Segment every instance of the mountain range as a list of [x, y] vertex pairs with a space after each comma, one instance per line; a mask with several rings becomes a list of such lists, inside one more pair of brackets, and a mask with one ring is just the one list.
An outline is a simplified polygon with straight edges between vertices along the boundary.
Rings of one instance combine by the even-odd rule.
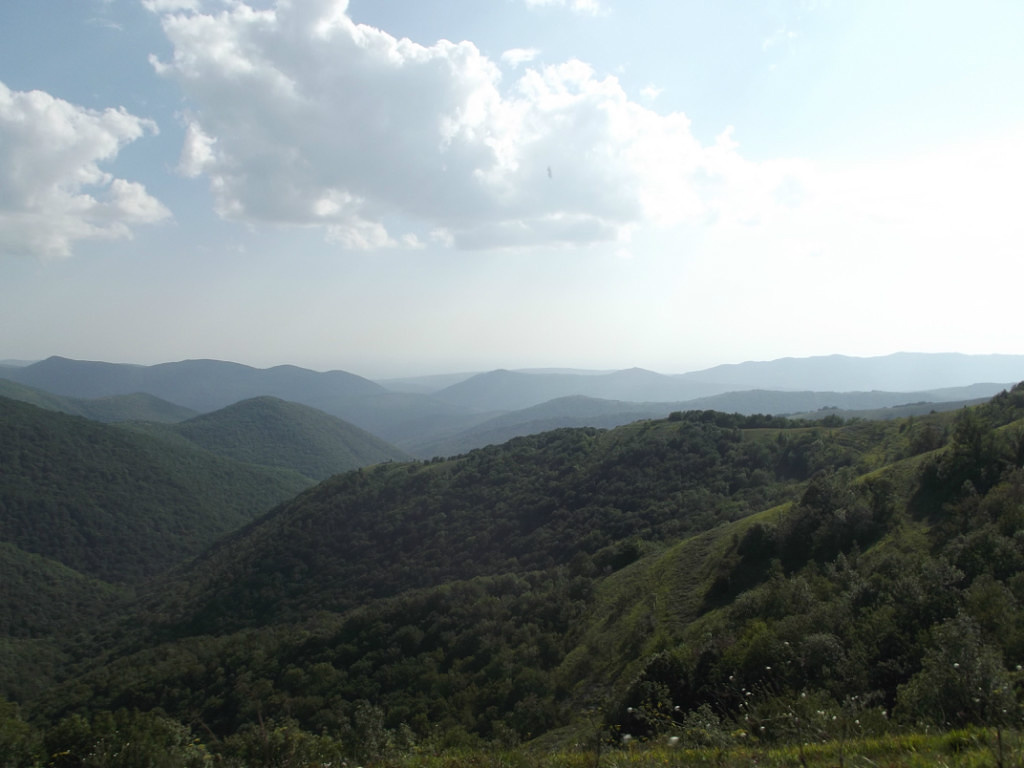
[[808, 413], [827, 408], [839, 411], [871, 411], [916, 403], [934, 403], [942, 409], [988, 397], [1024, 378], [1024, 355], [898, 354], [872, 358], [833, 356], [742, 363], [671, 376], [636, 368], [612, 372], [550, 370], [528, 371], [497, 370], [485, 373], [433, 376], [377, 382], [343, 371], [317, 372], [290, 366], [261, 369], [216, 360], [194, 360], [143, 366], [51, 358], [25, 366], [0, 366], [0, 394], [64, 411], [110, 420], [173, 421], [223, 408], [245, 399], [267, 396], [315, 408], [351, 424], [416, 457], [451, 455], [516, 436], [561, 426], [615, 426], [640, 418], [658, 418], [678, 410], [711, 409], [733, 412], [783, 414]]
[[[195, 378], [183, 390], [194, 405], [252, 391], [257, 379], [336, 402], [404, 402], [392, 424], [434, 420], [430, 459], [416, 460], [381, 438], [314, 407], [264, 393], [174, 421], [136, 420], [139, 400], [128, 393], [98, 394], [124, 371], [93, 366], [82, 397], [69, 376], [60, 395], [15, 382], [4, 390], [37, 404], [0, 396], [0, 740], [17, 765], [134, 764], [166, 764], [293, 765], [348, 761], [400, 764], [456, 750], [533, 747], [514, 759], [519, 765], [555, 746], [576, 751], [573, 764], [594, 764], [627, 733], [642, 741], [676, 737], [720, 765], [728, 750], [810, 742], [798, 725], [827, 712], [814, 742], [901, 733], [922, 723], [941, 729], [1004, 724], [1002, 712], [1017, 712], [1015, 666], [1024, 663], [1024, 545], [1024, 385], [966, 407], [986, 386], [892, 392], [752, 390], [657, 404], [571, 394], [505, 413], [467, 404], [527, 376], [561, 387], [568, 376], [591, 380], [607, 394], [626, 380], [663, 384], [656, 374], [536, 372], [463, 379], [434, 393], [388, 392], [372, 381], [336, 398], [329, 382], [352, 383], [347, 377], [288, 372], [281, 376], [206, 363], [186, 367]], [[895, 411], [882, 420], [845, 419], [838, 408], [880, 404]], [[708, 406], [717, 401], [761, 404], [760, 414], [727, 413]], [[144, 410], [166, 414], [189, 406], [147, 394]], [[92, 407], [105, 397], [107, 423], [59, 411]], [[622, 426], [549, 428], [572, 419], [627, 420]], [[767, 411], [806, 403], [813, 407], [799, 421]], [[469, 436], [495, 444], [450, 455]], [[76, 361], [56, 361], [46, 371], [76, 371]], [[218, 390], [216, 372], [228, 371], [229, 386]], [[162, 394], [176, 396], [165, 367]], [[460, 413], [461, 425], [438, 418]]]

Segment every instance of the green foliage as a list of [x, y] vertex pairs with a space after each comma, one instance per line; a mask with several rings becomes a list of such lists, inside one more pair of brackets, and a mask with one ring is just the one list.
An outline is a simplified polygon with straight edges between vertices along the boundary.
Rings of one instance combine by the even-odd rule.
[[15, 704], [0, 697], [0, 768], [28, 768], [35, 765], [41, 750], [40, 738], [35, 729], [22, 719], [20, 708]]
[[[556, 430], [446, 460], [386, 464], [333, 477], [224, 539], [198, 560], [155, 585], [120, 623], [107, 626], [60, 684], [24, 698], [49, 744], [77, 755], [84, 745], [112, 761], [113, 734], [140, 728], [142, 742], [183, 750], [164, 721], [191, 723], [207, 745], [200, 754], [228, 765], [288, 765], [345, 760], [401, 765], [601, 764], [690, 759], [708, 764], [845, 764], [856, 754], [887, 765], [918, 748], [929, 758], [1013, 754], [1012, 729], [1020, 726], [1017, 665], [1024, 663], [1024, 476], [1016, 440], [1024, 409], [1018, 387], [984, 409], [892, 423], [810, 424], [700, 412], [609, 430]], [[920, 722], [965, 729], [949, 741], [897, 741], [899, 730]], [[576, 742], [581, 748], [545, 757], [519, 749]], [[923, 435], [948, 435], [948, 444], [921, 451]]]
[[[813, 431], [779, 442], [774, 435], [745, 439], [741, 429], [719, 426], [701, 415], [678, 422], [645, 422], [607, 432], [590, 429], [559, 430], [480, 450], [448, 461], [384, 465], [335, 477], [303, 495], [205, 557], [161, 599], [187, 609], [171, 631], [182, 633], [222, 631], [274, 621], [296, 620], [322, 609], [341, 611], [413, 588], [502, 573], [521, 573], [566, 564], [603, 574], [625, 566], [645, 552], [645, 542], [677, 539], [791, 497], [799, 487], [794, 474], [816, 466], [820, 456], [831, 455], [834, 440]], [[789, 464], [801, 455], [799, 472]]]
[[93, 399], [84, 399], [61, 396], [23, 385], [4, 379], [0, 379], [0, 396], [28, 403], [44, 409], [83, 417], [100, 422], [146, 421], [170, 423], [182, 421], [196, 415], [195, 411], [143, 393], [111, 396]]
[[44, 638], [75, 630], [81, 622], [98, 617], [105, 609], [127, 597], [127, 591], [96, 579], [87, 577], [55, 561], [27, 553], [10, 544], [0, 542], [0, 582], [3, 586], [3, 600], [0, 604], [0, 637], [21, 638]]
[[142, 765], [151, 768], [204, 768], [212, 764], [210, 755], [204, 745], [184, 726], [160, 713], [144, 713], [122, 709], [113, 712], [101, 711], [88, 718], [76, 714], [66, 717], [47, 730], [44, 736], [45, 750], [50, 768], [135, 768]]
[[897, 702], [898, 708], [905, 717], [946, 726], [1013, 723], [1019, 721], [1018, 703], [1012, 687], [1010, 675], [1004, 668], [1000, 652], [993, 645], [983, 642], [980, 629], [969, 617], [957, 616], [933, 627], [931, 641], [922, 661], [921, 668], [906, 684], [900, 687]]
[[144, 429], [158, 436], [164, 434], [178, 435], [218, 455], [247, 463], [294, 470], [315, 480], [322, 480], [334, 474], [385, 461], [402, 460], [411, 458], [401, 450], [346, 422], [310, 407], [270, 397], [261, 397], [243, 401], [214, 412], [202, 415], [174, 425], [134, 425], [136, 429]]
[[0, 540], [59, 562], [83, 573], [116, 583], [137, 583], [200, 551], [215, 540], [307, 486], [309, 481], [293, 473], [244, 465], [193, 448], [185, 449], [112, 427], [0, 398]]

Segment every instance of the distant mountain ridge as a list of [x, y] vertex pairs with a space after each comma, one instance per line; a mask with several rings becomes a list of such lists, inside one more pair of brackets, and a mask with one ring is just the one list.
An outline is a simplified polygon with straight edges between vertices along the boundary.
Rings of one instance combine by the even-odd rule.
[[[423, 459], [461, 447], [474, 447], [525, 432], [562, 426], [614, 426], [613, 410], [623, 417], [657, 418], [672, 410], [714, 409], [747, 413], [799, 413], [826, 408], [869, 410], [920, 401], [951, 402], [989, 396], [1024, 379], [1024, 355], [901, 354], [859, 359], [840, 355], [724, 365], [680, 375], [666, 375], [639, 368], [610, 372], [549, 369], [522, 371], [498, 370], [473, 375], [457, 374], [395, 380], [396, 391], [347, 371], [318, 372], [290, 366], [261, 369], [217, 360], [191, 360], [147, 366], [78, 361], [54, 357], [23, 367], [4, 367], [0, 371], [8, 380], [66, 397], [95, 398], [142, 393], [206, 414], [244, 400], [267, 396], [312, 407], [348, 422]], [[588, 405], [589, 415], [564, 413], [565, 402], [555, 403], [546, 414], [521, 413], [498, 423], [493, 419], [572, 397], [624, 403], [628, 406]], [[952, 388], [973, 387], [953, 395]]]
[[382, 393], [387, 390], [367, 379], [344, 371], [317, 372], [293, 366], [279, 366], [267, 369], [258, 369], [236, 363], [213, 360], [191, 360], [147, 366], [75, 360], [59, 357], [51, 357], [23, 368], [5, 370], [11, 380], [61, 395], [83, 398], [91, 398], [145, 392], [200, 412], [209, 412], [248, 398], [270, 395], [286, 400], [308, 404], [319, 400]]
[[408, 443], [404, 447], [418, 457], [451, 456], [488, 445], [500, 444], [512, 438], [565, 427], [592, 427], [608, 429], [644, 419], [662, 419], [674, 411], [710, 410], [747, 415], [762, 413], [814, 419], [822, 417], [827, 409], [842, 418], [888, 419], [915, 414], [952, 410], [983, 401], [1009, 387], [999, 384], [977, 384], [972, 386], [913, 393], [875, 392], [797, 392], [758, 390], [739, 391], [682, 402], [631, 402], [576, 396], [557, 398], [538, 405], [489, 417], [464, 430]]
[[691, 382], [637, 368], [605, 374], [530, 373], [499, 370], [477, 375], [434, 393], [436, 399], [482, 411], [517, 410], [537, 405], [560, 397], [581, 396], [603, 399], [639, 402], [682, 401], [718, 393], [722, 390], [716, 385], [703, 382]]
[[740, 389], [782, 389], [828, 391], [867, 391], [878, 390], [907, 392], [964, 386], [982, 382], [1016, 382], [1024, 380], [1024, 355], [1007, 355], [1003, 354], [973, 355], [957, 353], [912, 353], [902, 352], [878, 357], [854, 357], [842, 355], [817, 356], [802, 358], [785, 358], [769, 361], [721, 365], [699, 371], [682, 374], [677, 377], [692, 382], [713, 383], [726, 388], [721, 391]]

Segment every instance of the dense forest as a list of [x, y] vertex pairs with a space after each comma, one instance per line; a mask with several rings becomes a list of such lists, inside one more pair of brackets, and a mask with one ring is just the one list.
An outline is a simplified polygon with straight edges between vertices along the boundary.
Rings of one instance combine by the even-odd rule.
[[[66, 617], [48, 618], [26, 600], [4, 620], [0, 750], [9, 765], [305, 765], [347, 761], [426, 765], [430, 756], [459, 755], [470, 765], [499, 754], [585, 766], [648, 745], [673, 744], [723, 765], [734, 750], [794, 747], [789, 764], [811, 764], [810, 744], [831, 743], [838, 763], [857, 740], [996, 730], [988, 756], [1005, 765], [1003, 747], [1020, 728], [1024, 634], [1024, 385], [979, 406], [882, 422], [825, 417], [816, 421], [689, 411], [612, 429], [562, 429], [431, 461], [387, 462], [336, 475], [242, 524], [199, 553], [133, 579], [89, 565], [108, 545], [102, 536], [45, 549], [16, 536], [32, 487], [59, 487], [65, 473], [84, 472], [80, 454], [51, 459], [63, 438], [40, 431], [52, 414], [18, 405], [18, 446], [5, 446], [0, 575], [20, 581], [19, 593], [59, 602]], [[100, 519], [100, 505], [62, 503]], [[140, 506], [138, 520], [159, 514]], [[125, 440], [150, 438], [124, 429]]]

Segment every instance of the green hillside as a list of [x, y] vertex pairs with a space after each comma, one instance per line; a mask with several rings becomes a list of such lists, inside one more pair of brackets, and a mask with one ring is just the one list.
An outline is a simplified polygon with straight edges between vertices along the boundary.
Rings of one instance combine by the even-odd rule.
[[82, 622], [100, 615], [113, 603], [127, 597], [127, 591], [97, 579], [88, 577], [56, 561], [22, 551], [10, 543], [0, 542], [0, 582], [3, 586], [4, 599], [0, 603], [0, 637], [15, 638], [44, 638], [77, 630]]
[[195, 415], [195, 411], [182, 407], [145, 393], [114, 395], [92, 399], [73, 398], [54, 394], [5, 379], [0, 379], [0, 396], [32, 404], [45, 409], [80, 416], [101, 422], [146, 421], [171, 423], [185, 420]]
[[82, 573], [115, 583], [133, 584], [199, 552], [219, 537], [308, 486], [310, 481], [294, 472], [256, 467], [216, 456], [193, 446], [179, 446], [113, 427], [0, 397], [0, 540], [59, 562]]
[[522, 438], [448, 460], [378, 466], [334, 477], [213, 548], [172, 588], [175, 603], [190, 612], [179, 631], [203, 633], [275, 621], [301, 619], [318, 610], [340, 611], [411, 589], [487, 575], [530, 572], [571, 564], [598, 572], [623, 566], [654, 545], [704, 530], [793, 497], [801, 483], [818, 469], [855, 462], [857, 454], [827, 428], [798, 428], [778, 439], [778, 429], [758, 434], [739, 429], [738, 424], [787, 424], [784, 420], [725, 416], [709, 413], [675, 421], [643, 422], [605, 432], [594, 429], [560, 430]]
[[[331, 478], [229, 537], [146, 595], [136, 610], [105, 626], [106, 647], [98, 662], [81, 657], [67, 681], [21, 701], [48, 744], [106, 744], [113, 725], [152, 740], [179, 722], [181, 742], [231, 765], [297, 765], [348, 760], [380, 765], [571, 765], [642, 764], [687, 763], [656, 748], [672, 736], [695, 764], [862, 764], [932, 764], [954, 743], [979, 766], [1022, 754], [1020, 692], [1024, 642], [1024, 386], [975, 408], [886, 422], [799, 422], [696, 411], [610, 430], [557, 430], [448, 460], [379, 466]], [[924, 742], [926, 728], [950, 741]]]
[[405, 452], [346, 422], [310, 407], [270, 397], [261, 397], [243, 401], [214, 412], [198, 416], [178, 424], [162, 426], [156, 434], [173, 433], [217, 454], [247, 463], [291, 469], [315, 480], [322, 480], [337, 473], [385, 461], [402, 461], [410, 458]]

